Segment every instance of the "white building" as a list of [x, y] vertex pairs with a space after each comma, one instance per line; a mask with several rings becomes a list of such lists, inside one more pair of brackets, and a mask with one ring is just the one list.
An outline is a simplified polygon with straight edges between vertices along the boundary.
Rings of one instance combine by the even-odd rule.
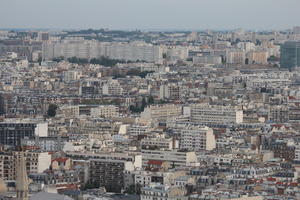
[[268, 62], [268, 55], [267, 51], [251, 51], [247, 53], [246, 56], [248, 60], [248, 64], [267, 64]]
[[141, 191], [141, 200], [179, 200], [177, 199], [184, 200], [188, 200], [188, 196], [185, 196], [185, 190], [179, 187], [172, 187], [163, 185], [159, 185], [157, 184], [155, 185], [151, 185], [147, 187], [142, 188]]
[[182, 106], [173, 104], [166, 104], [162, 105], [151, 105], [145, 108], [145, 109], [141, 114], [141, 118], [146, 121], [157, 120], [165, 120], [182, 115]]
[[79, 115], [79, 106], [73, 105], [65, 105], [61, 107], [60, 108], [58, 112], [59, 113], [61, 113], [65, 115], [65, 117], [78, 117]]
[[104, 84], [102, 88], [102, 94], [105, 95], [122, 95], [123, 93], [123, 88], [122, 88], [117, 80], [113, 80], [109, 81], [110, 82]]
[[36, 136], [43, 137], [47, 137], [48, 135], [48, 123], [46, 122], [40, 122], [36, 124], [35, 133]]
[[131, 125], [129, 129], [129, 135], [134, 136], [143, 135], [147, 133], [149, 131], [150, 131], [151, 128], [149, 126], [145, 126], [136, 124], [132, 125]]
[[216, 142], [215, 137], [213, 133], [213, 129], [206, 127], [187, 125], [189, 126], [184, 126], [180, 131], [180, 149], [186, 149], [190, 151], [211, 150], [212, 150], [216, 148]]
[[169, 84], [165, 85], [161, 85], [160, 88], [160, 99], [179, 99], [181, 95], [181, 90], [180, 86], [179, 86], [175, 84]]
[[219, 106], [204, 104], [192, 104], [190, 107], [190, 117], [192, 122], [208, 124], [223, 124], [242, 123], [243, 121], [243, 110], [237, 107], [231, 106]]
[[95, 116], [109, 118], [119, 117], [119, 108], [113, 105], [103, 105], [93, 108], [91, 108], [91, 116]]
[[149, 161], [152, 160], [161, 161], [165, 161], [170, 163], [170, 166], [179, 167], [184, 167], [188, 165], [189, 164], [196, 163], [197, 161], [197, 157], [195, 152], [182, 152], [174, 150], [170, 151], [154, 150], [147, 150], [143, 149], [141, 150], [142, 154], [142, 158], [143, 166], [146, 166]]
[[[41, 173], [45, 170], [50, 169], [49, 168], [51, 164], [51, 155], [47, 152], [25, 152], [25, 155], [24, 155], [27, 168], [27, 173]], [[16, 176], [15, 169], [20, 166], [16, 166], [16, 156], [20, 153], [18, 152], [13, 152], [12, 154], [10, 153], [0, 155], [0, 178], [6, 180], [16, 180]]]
[[222, 60], [220, 56], [213, 56], [209, 55], [211, 56], [197, 56], [193, 57], [193, 64], [221, 64], [222, 62]]
[[226, 63], [231, 64], [245, 64], [245, 60], [246, 56], [245, 55], [245, 51], [243, 50], [231, 49], [226, 51]]
[[300, 144], [298, 144], [297, 146], [296, 144], [295, 153], [295, 159], [294, 160], [300, 161]]
[[155, 148], [163, 150], [170, 150], [178, 148], [178, 141], [174, 140], [171, 138], [157, 137], [159, 138], [146, 138], [142, 139], [140, 143], [142, 149], [143, 148], [145, 149], [150, 148]]
[[251, 42], [239, 42], [237, 45], [238, 48], [244, 50], [246, 53], [250, 51], [255, 50], [255, 44]]
[[65, 82], [76, 81], [74, 80], [79, 80], [82, 74], [82, 72], [81, 71], [71, 70], [69, 71], [65, 71], [63, 74], [63, 78]]
[[114, 59], [135, 61], [139, 60], [149, 62], [158, 62], [162, 57], [162, 48], [158, 46], [153, 45], [142, 42], [132, 42], [128, 43], [110, 42], [112, 43], [105, 42], [101, 42], [94, 40], [85, 40], [79, 37], [74, 38], [69, 38], [59, 41], [48, 41], [43, 43], [43, 58], [47, 60], [48, 59], [52, 59], [56, 57], [61, 57], [67, 58], [74, 57], [90, 59], [93, 58], [99, 58], [102, 56], [108, 57]]
[[175, 171], [168, 170], [158, 171], [140, 170], [136, 170], [127, 174], [132, 175], [134, 176], [134, 182], [136, 185], [138, 184], [142, 186], [142, 187], [146, 187], [156, 183], [159, 182], [164, 185], [168, 185], [169, 186], [174, 185], [175, 181], [175, 179], [183, 176], [186, 175], [186, 171], [177, 170]]

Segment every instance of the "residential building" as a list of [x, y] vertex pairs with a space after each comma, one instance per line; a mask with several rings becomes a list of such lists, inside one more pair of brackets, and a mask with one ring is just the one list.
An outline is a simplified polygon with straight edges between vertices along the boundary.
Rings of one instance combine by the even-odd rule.
[[213, 133], [213, 129], [206, 127], [188, 125], [181, 128], [180, 129], [180, 149], [186, 149], [190, 151], [196, 151], [207, 150], [212, 150], [216, 148], [216, 142], [215, 137]]
[[294, 67], [300, 66], [300, 41], [288, 41], [281, 45], [280, 52], [280, 64], [281, 68], [286, 68], [290, 69]]
[[177, 167], [184, 167], [190, 164], [195, 163], [197, 162], [197, 158], [195, 152], [190, 151], [184, 152], [186, 151], [173, 150], [169, 151], [163, 150], [151, 150], [143, 149], [141, 150], [142, 156], [143, 166], [146, 166], [149, 161], [151, 160], [164, 161], [169, 162], [170, 166]]
[[49, 135], [48, 134], [48, 124], [46, 123], [37, 123], [17, 122], [1, 122], [0, 125], [0, 144], [8, 145], [13, 146], [17, 146], [21, 144], [21, 140], [27, 138], [34, 138], [37, 136], [41, 137]]
[[240, 108], [232, 106], [221, 106], [217, 105], [199, 104], [192, 104], [190, 107], [190, 117], [192, 122], [206, 124], [238, 124], [243, 122], [243, 110]]
[[97, 107], [91, 108], [91, 113], [90, 111], [91, 116], [98, 117], [112, 118], [119, 117], [119, 108], [117, 106], [111, 105], [101, 105], [103, 106], [99, 106]]

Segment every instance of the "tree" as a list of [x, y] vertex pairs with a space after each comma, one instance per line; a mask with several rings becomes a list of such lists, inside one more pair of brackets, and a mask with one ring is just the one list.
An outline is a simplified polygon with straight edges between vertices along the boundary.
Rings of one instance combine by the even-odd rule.
[[132, 76], [139, 76], [140, 72], [141, 74], [140, 70], [136, 69], [130, 69], [127, 73], [127, 75]]
[[58, 57], [51, 59], [56, 62], [60, 62], [65, 59], [64, 58], [63, 56], [62, 56]]
[[138, 76], [142, 77], [140, 78], [144, 78], [148, 75], [147, 74], [155, 72], [153, 71], [142, 71], [144, 72], [140, 72]]
[[245, 60], [245, 64], [248, 65], [249, 63], [249, 58], [246, 58]]
[[96, 187], [98, 186], [93, 183], [88, 183], [84, 185], [83, 190], [91, 189], [98, 188]]
[[135, 186], [136, 185], [132, 184], [127, 188], [126, 187], [125, 193], [130, 194], [135, 194], [136, 190], [135, 192], [136, 188], [135, 190]]
[[111, 59], [107, 57], [103, 56], [99, 57], [101, 58], [92, 58], [90, 61], [91, 64], [97, 64], [109, 67], [114, 66], [118, 63], [126, 63], [126, 61], [122, 60], [115, 59]]
[[87, 61], [89, 60], [84, 58], [70, 57], [72, 58], [68, 58], [68, 60], [70, 63], [81, 64], [85, 64], [90, 63]]
[[149, 96], [148, 100], [148, 104], [154, 104], [154, 97], [153, 96]]
[[142, 100], [141, 111], [144, 111], [144, 109], [147, 105], [147, 103], [144, 97]]
[[42, 59], [42, 57], [39, 57], [38, 60], [39, 65], [41, 65]]
[[193, 61], [193, 59], [194, 58], [190, 57], [185, 60], [187, 61]]
[[129, 110], [134, 113], [140, 113], [141, 111], [142, 110], [138, 107], [133, 105], [130, 105]]
[[162, 54], [163, 59], [166, 59], [167, 58], [167, 54], [165, 53]]
[[56, 111], [58, 107], [56, 104], [50, 104], [48, 108], [47, 115], [50, 117], [55, 117], [56, 113]]

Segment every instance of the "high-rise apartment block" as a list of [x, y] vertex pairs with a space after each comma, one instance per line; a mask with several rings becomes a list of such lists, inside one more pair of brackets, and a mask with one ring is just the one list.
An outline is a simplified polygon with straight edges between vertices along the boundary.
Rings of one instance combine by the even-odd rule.
[[300, 41], [288, 41], [281, 45], [280, 54], [280, 66], [283, 68], [288, 68], [290, 69], [294, 67], [300, 66]]

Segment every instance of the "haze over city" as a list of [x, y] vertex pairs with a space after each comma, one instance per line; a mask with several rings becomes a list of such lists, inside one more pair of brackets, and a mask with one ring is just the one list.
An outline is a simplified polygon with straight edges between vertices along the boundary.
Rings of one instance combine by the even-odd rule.
[[0, 200], [300, 200], [300, 20], [300, 0], [0, 0]]
[[23, 1], [17, 0], [1, 0], [0, 7], [0, 28], [23, 28], [36, 29], [40, 28], [61, 29], [103, 28], [131, 30], [140, 29], [147, 29], [162, 30], [171, 29], [198, 30], [209, 29], [224, 30], [240, 28], [256, 30], [281, 29], [286, 29], [298, 24], [300, 17], [299, 9], [300, 5], [300, 0], [86, 0], [27, 0]]

